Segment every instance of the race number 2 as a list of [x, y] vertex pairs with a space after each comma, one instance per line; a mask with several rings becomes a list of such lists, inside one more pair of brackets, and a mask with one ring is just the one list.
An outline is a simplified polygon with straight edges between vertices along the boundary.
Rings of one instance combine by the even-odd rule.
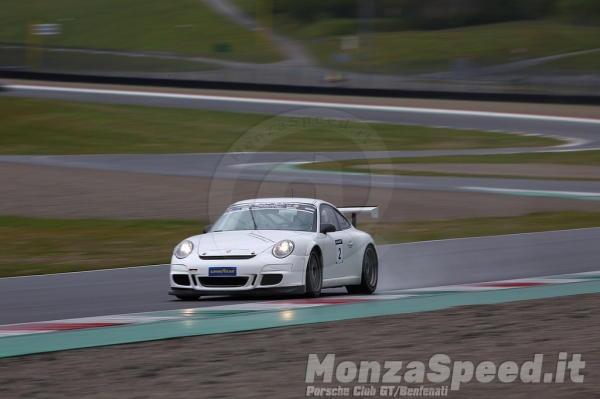
[[343, 242], [341, 239], [337, 239], [336, 241], [335, 239], [336, 249], [336, 264], [343, 263], [343, 257], [344, 259], [343, 250]]

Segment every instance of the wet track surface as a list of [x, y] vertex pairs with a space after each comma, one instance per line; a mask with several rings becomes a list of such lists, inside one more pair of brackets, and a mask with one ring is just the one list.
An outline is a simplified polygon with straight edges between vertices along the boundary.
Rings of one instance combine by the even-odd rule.
[[600, 121], [592, 119], [512, 114], [495, 114], [482, 112], [454, 111], [418, 108], [388, 107], [361, 105], [351, 105], [339, 103], [322, 103], [303, 101], [263, 100], [243, 98], [200, 96], [157, 93], [133, 92], [125, 93], [117, 91], [73, 90], [64, 90], [48, 88], [40, 90], [35, 87], [16, 86], [8, 86], [8, 91], [2, 93], [3, 96], [29, 97], [77, 101], [89, 101], [106, 103], [196, 109], [251, 113], [270, 115], [323, 116], [336, 116], [341, 111], [353, 116], [358, 120], [386, 123], [450, 127], [454, 128], [539, 134], [551, 136], [569, 137], [588, 141], [579, 148], [599, 148]]
[[[350, 175], [293, 170], [289, 164], [275, 168], [267, 163], [280, 164], [373, 157], [389, 157], [548, 151], [548, 148], [373, 153], [269, 153], [235, 154], [127, 155], [56, 156], [1, 156], [0, 161], [114, 171], [138, 172], [170, 175], [287, 182], [298, 179], [318, 184], [332, 184], [405, 189], [472, 192], [478, 189], [520, 190], [535, 190], [584, 194], [581, 199], [600, 199], [600, 182], [504, 179]], [[600, 269], [598, 264], [600, 229], [579, 230], [404, 244], [380, 247], [381, 267], [379, 291], [581, 272]], [[196, 302], [182, 302], [168, 296], [168, 265], [105, 271], [0, 279], [0, 324], [220, 305], [258, 299], [204, 298]], [[337, 116], [340, 109], [360, 120], [391, 123], [450, 127], [558, 136], [569, 139], [570, 146], [550, 150], [580, 150], [600, 148], [600, 121], [577, 119], [444, 111], [374, 107], [332, 106], [333, 111], [325, 106], [310, 107], [306, 104], [226, 100], [178, 96], [153, 96], [49, 90], [43, 91], [13, 87], [1, 96], [13, 96], [242, 112], [270, 115], [283, 114], [306, 116]], [[333, 295], [345, 292], [338, 289], [329, 291]]]
[[68, 156], [0, 156], [0, 161], [115, 171], [151, 173], [168, 175], [282, 182], [309, 181], [315, 184], [335, 184], [349, 186], [468, 192], [479, 191], [485, 193], [487, 189], [552, 191], [600, 194], [600, 182], [445, 177], [388, 176], [360, 174], [318, 173], [299, 169], [290, 164], [331, 160], [449, 155], [487, 154], [525, 152], [586, 150], [600, 148], [600, 120], [580, 118], [460, 111], [434, 109], [351, 105], [338, 103], [320, 103], [301, 101], [286, 101], [225, 97], [215, 97], [153, 93], [86, 90], [81, 91], [50, 89], [40, 90], [23, 86], [14, 86], [1, 95], [13, 96], [185, 108], [256, 113], [268, 115], [315, 116], [349, 118], [366, 121], [473, 129], [554, 136], [569, 140], [565, 146], [544, 148], [436, 151], [384, 151], [301, 153], [236, 153], [235, 145], [228, 154], [108, 155]]
[[574, 181], [519, 179], [495, 179], [491, 178], [392, 176], [379, 175], [314, 172], [301, 170], [289, 165], [262, 165], [271, 162], [281, 164], [289, 162], [297, 163], [328, 159], [348, 159], [361, 158], [363, 153], [324, 153], [320, 154], [300, 153], [257, 153], [244, 156], [245, 160], [243, 169], [236, 161], [237, 157], [231, 154], [124, 155], [52, 156], [0, 156], [0, 162], [7, 162], [113, 171], [148, 173], [177, 176], [202, 177], [225, 179], [281, 182], [300, 181], [309, 181], [314, 184], [330, 184], [348, 186], [462, 192], [484, 191], [489, 188], [507, 190], [540, 190], [600, 194], [600, 182], [590, 181]]
[[[598, 262], [600, 255], [600, 228], [564, 231], [449, 240], [380, 246], [380, 280], [377, 293], [398, 289], [428, 287], [584, 272], [600, 269]], [[194, 302], [182, 302], [168, 295], [169, 285], [169, 266], [163, 265], [134, 268], [0, 279], [0, 301], [3, 305], [0, 314], [0, 324], [7, 324], [95, 316], [226, 305], [250, 301], [266, 300], [263, 298], [206, 297]], [[323, 295], [338, 295], [346, 293], [344, 289], [324, 290]]]

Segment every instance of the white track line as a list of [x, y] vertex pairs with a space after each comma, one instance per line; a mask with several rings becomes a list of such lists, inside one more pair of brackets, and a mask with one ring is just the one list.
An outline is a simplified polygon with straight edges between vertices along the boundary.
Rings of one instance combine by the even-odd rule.
[[[251, 311], [270, 311], [287, 313], [299, 309], [320, 306], [331, 306], [363, 302], [371, 302], [385, 300], [405, 299], [431, 293], [444, 294], [448, 291], [456, 293], [480, 292], [527, 288], [518, 283], [533, 283], [537, 285], [550, 285], [589, 282], [596, 276], [600, 275], [600, 271], [526, 278], [451, 285], [398, 290], [393, 290], [370, 296], [336, 296], [311, 299], [306, 298], [286, 299], [212, 306], [197, 308], [179, 309], [115, 315], [98, 316], [70, 319], [54, 320], [0, 325], [0, 338], [4, 337], [52, 332], [70, 331], [61, 329], [55, 325], [67, 326], [77, 324], [92, 324], [87, 327], [81, 327], [76, 329], [99, 328], [93, 324], [101, 323], [112, 323], [120, 325], [138, 324], [153, 322], [184, 320], [188, 316], [207, 312], [244, 310]], [[338, 303], [327, 302], [332, 300], [342, 300]], [[41, 329], [46, 325], [49, 329]]]
[[561, 191], [536, 190], [520, 189], [488, 188], [490, 187], [458, 187], [467, 190], [511, 194], [538, 195], [561, 196], [586, 197], [596, 198], [600, 197], [600, 193], [596, 192], [583, 192]]
[[92, 273], [110, 271], [118, 271], [132, 269], [134, 269], [170, 266], [170, 264], [158, 264], [156, 265], [141, 265], [137, 266], [121, 267], [104, 269], [86, 270], [82, 271], [64, 272], [57, 273], [37, 274], [32, 275], [18, 276], [6, 277], [0, 278], [0, 281], [4, 280], [13, 279], [19, 279], [35, 277], [58, 276], [77, 274]]
[[523, 114], [492, 112], [470, 111], [412, 107], [384, 106], [328, 102], [270, 99], [250, 98], [225, 96], [199, 95], [121, 90], [91, 89], [26, 85], [6, 85], [10, 89], [53, 92], [127, 96], [134, 97], [142, 97], [199, 100], [270, 105], [286, 105], [306, 107], [332, 108], [352, 110], [364, 110], [445, 115], [486, 117], [527, 120], [600, 124], [600, 119]]
[[600, 229], [600, 227], [587, 227], [583, 228], [565, 229], [558, 230], [542, 231], [538, 231], [522, 233], [513, 233], [496, 235], [482, 236], [462, 237], [445, 239], [441, 239], [418, 241], [401, 243], [380, 245], [376, 246], [379, 248], [390, 246], [403, 246], [419, 244], [423, 244], [439, 242], [447, 242], [463, 240], [476, 240], [492, 238], [503, 237], [507, 237], [529, 235], [542, 234], [559, 233], [580, 231]]

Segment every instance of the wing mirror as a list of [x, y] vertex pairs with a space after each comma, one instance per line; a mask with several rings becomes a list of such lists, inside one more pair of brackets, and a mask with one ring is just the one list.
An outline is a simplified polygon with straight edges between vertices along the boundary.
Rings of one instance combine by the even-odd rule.
[[210, 230], [212, 226], [212, 224], [208, 224], [210, 225], [206, 225], [203, 230], [204, 235], [205, 234], [209, 232], [210, 232]]
[[320, 232], [324, 234], [330, 233], [336, 231], [336, 227], [334, 225], [327, 223], [322, 223], [321, 226]]

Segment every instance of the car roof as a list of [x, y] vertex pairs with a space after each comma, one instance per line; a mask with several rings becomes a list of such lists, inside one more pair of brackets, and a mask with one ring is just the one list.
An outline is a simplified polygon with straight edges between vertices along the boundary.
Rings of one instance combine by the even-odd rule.
[[264, 198], [250, 199], [239, 201], [233, 204], [234, 205], [249, 203], [300, 203], [316, 205], [320, 203], [326, 202], [318, 199], [304, 198], [280, 197], [274, 198]]

